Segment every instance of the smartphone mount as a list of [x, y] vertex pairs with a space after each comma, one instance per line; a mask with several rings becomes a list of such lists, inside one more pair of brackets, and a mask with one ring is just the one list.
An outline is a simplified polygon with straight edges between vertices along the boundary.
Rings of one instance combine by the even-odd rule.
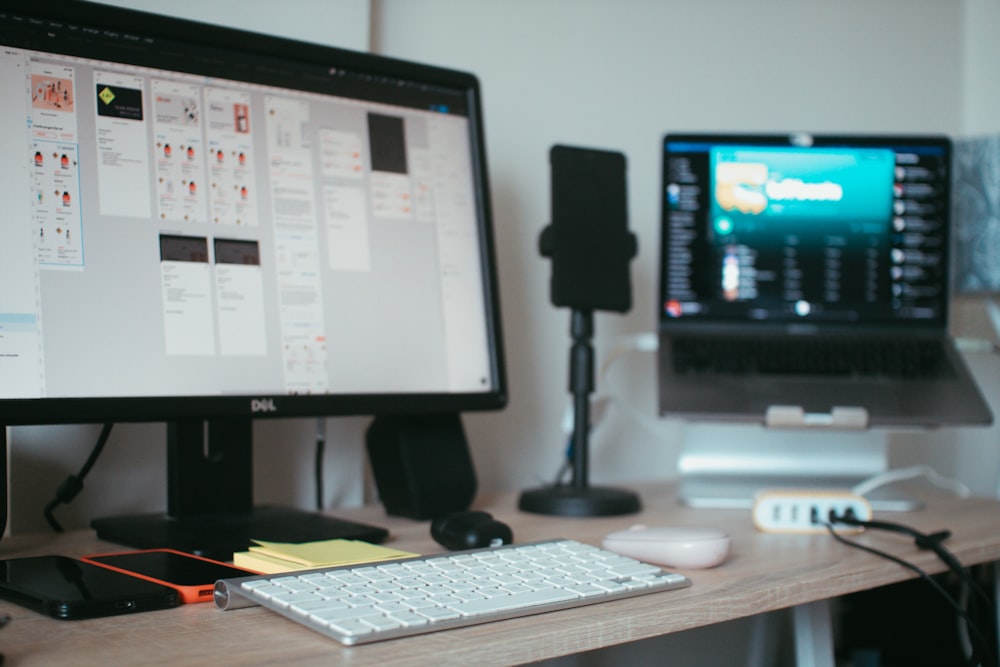
[[570, 330], [572, 341], [569, 362], [569, 390], [573, 399], [574, 415], [571, 445], [572, 479], [570, 484], [560, 484], [524, 491], [519, 500], [520, 510], [541, 514], [567, 516], [612, 516], [638, 512], [641, 506], [638, 495], [626, 489], [590, 486], [589, 478], [590, 396], [594, 389], [594, 310], [626, 312], [631, 308], [631, 287], [628, 264], [637, 252], [637, 237], [628, 230], [625, 191], [625, 157], [619, 153], [555, 145], [549, 154], [552, 171], [552, 222], [542, 230], [539, 242], [540, 255], [552, 259], [551, 300], [556, 307], [569, 307], [571, 311]]

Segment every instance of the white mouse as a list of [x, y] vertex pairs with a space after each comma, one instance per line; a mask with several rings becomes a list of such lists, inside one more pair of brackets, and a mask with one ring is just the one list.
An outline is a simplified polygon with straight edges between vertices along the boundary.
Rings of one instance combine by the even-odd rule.
[[731, 539], [724, 531], [710, 528], [680, 527], [650, 527], [638, 525], [629, 529], [610, 533], [603, 539], [603, 547], [608, 550], [646, 562], [681, 569], [711, 568], [721, 563], [727, 558], [730, 550]]

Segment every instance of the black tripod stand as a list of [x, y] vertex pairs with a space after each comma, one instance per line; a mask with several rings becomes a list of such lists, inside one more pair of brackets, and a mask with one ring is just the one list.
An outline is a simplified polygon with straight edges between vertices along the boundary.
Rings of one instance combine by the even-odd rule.
[[590, 395], [594, 389], [593, 314], [594, 310], [627, 311], [631, 306], [630, 260], [637, 254], [637, 239], [627, 228], [625, 157], [620, 153], [555, 145], [550, 152], [552, 180], [552, 222], [541, 232], [540, 253], [552, 259], [551, 298], [553, 305], [571, 308], [571, 333], [573, 342], [570, 354], [569, 387], [574, 402], [574, 425], [572, 439], [572, 483], [524, 491], [519, 502], [520, 509], [541, 514], [582, 516], [606, 516], [633, 513], [641, 509], [638, 495], [626, 490], [589, 486]]

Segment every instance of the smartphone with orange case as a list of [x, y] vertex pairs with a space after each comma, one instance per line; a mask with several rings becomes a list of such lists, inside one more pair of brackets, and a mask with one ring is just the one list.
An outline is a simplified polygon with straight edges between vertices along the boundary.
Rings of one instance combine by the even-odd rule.
[[258, 573], [225, 563], [171, 549], [154, 549], [89, 555], [80, 559], [86, 562], [171, 587], [178, 591], [184, 603], [212, 601], [215, 582], [220, 579], [254, 575]]

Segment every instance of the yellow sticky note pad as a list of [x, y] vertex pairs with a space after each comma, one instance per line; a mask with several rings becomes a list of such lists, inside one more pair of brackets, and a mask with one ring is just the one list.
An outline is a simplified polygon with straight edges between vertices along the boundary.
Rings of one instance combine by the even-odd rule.
[[250, 551], [260, 553], [290, 561], [305, 567], [344, 565], [401, 558], [419, 555], [414, 553], [385, 547], [358, 540], [334, 539], [330, 540], [303, 543], [281, 543], [253, 540], [259, 546], [251, 546]]

